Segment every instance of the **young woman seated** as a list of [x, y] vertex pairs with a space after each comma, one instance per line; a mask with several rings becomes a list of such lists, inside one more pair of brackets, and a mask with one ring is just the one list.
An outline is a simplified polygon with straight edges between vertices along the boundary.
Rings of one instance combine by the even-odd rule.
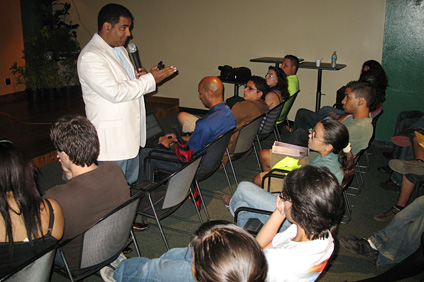
[[273, 66], [269, 66], [268, 72], [265, 76], [266, 82], [270, 89], [270, 90], [265, 96], [265, 101], [268, 106], [270, 111], [279, 104], [287, 100], [290, 96], [288, 89], [288, 85], [287, 78], [284, 72], [281, 68], [277, 68]]
[[0, 143], [0, 247], [0, 276], [6, 275], [9, 271], [28, 260], [38, 252], [56, 243], [63, 236], [64, 220], [60, 206], [54, 199], [42, 199], [36, 187], [37, 170], [35, 166], [23, 153], [20, 149], [9, 141], [3, 140]]
[[[341, 123], [331, 118], [325, 118], [318, 123], [310, 132], [308, 145], [311, 150], [316, 151], [310, 153], [310, 156], [299, 161], [303, 166], [326, 167], [336, 178], [340, 186], [344, 178], [349, 176], [354, 172], [353, 159], [350, 152], [349, 139], [349, 134], [347, 128]], [[240, 207], [249, 207], [271, 211], [274, 209], [275, 200], [277, 196], [261, 188], [262, 177], [268, 172], [257, 175], [254, 180], [256, 184], [249, 182], [241, 182], [238, 187], [232, 198], [227, 195], [223, 197], [224, 203], [229, 204], [230, 211], [234, 216], [234, 212]], [[268, 215], [261, 215], [244, 212], [238, 216], [238, 224], [243, 227], [249, 218], [254, 217], [264, 222], [268, 219]], [[272, 178], [271, 185], [271, 191], [280, 191], [284, 180], [276, 178]], [[271, 150], [268, 150], [268, 164], [270, 161]], [[290, 223], [286, 222], [282, 228], [283, 231]], [[270, 171], [269, 166], [263, 171]], [[261, 153], [263, 161], [264, 156]]]
[[126, 259], [121, 255], [119, 264], [115, 272], [111, 267], [106, 267], [101, 270], [102, 278], [106, 281], [136, 281], [191, 282], [224, 282], [228, 281], [239, 282], [264, 282], [267, 274], [267, 263], [264, 255], [260, 247], [253, 237], [243, 229], [226, 221], [218, 220], [204, 223], [196, 232], [189, 248], [175, 248], [168, 251], [159, 258], [154, 259], [142, 258], [136, 258]]
[[[334, 175], [326, 168], [307, 166], [290, 172], [287, 176], [281, 193], [276, 200], [276, 209], [257, 235], [256, 239], [264, 250], [264, 253], [268, 263], [268, 273], [266, 281], [271, 282], [277, 281], [281, 282], [288, 281], [315, 281], [326, 265], [334, 249], [333, 235], [341, 219], [343, 208], [342, 192]], [[293, 224], [285, 232], [278, 233], [280, 226], [286, 219]]]

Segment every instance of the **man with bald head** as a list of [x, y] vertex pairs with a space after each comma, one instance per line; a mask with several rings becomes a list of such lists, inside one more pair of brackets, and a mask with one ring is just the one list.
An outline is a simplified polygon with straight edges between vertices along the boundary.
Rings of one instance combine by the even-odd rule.
[[[192, 132], [192, 136], [184, 136], [183, 138], [189, 148], [195, 154], [208, 144], [224, 133], [236, 126], [236, 121], [232, 112], [225, 104], [223, 100], [223, 86], [219, 78], [210, 76], [202, 79], [198, 86], [198, 97], [205, 107], [210, 109], [206, 115], [200, 118], [185, 112], [181, 112], [177, 117], [183, 128], [183, 132]], [[171, 133], [159, 138], [159, 143], [165, 147], [173, 151], [177, 150], [179, 146], [175, 133]], [[156, 160], [152, 160], [151, 163], [154, 167], [163, 169], [169, 171], [177, 170], [181, 164]], [[141, 151], [140, 160], [141, 165], [151, 149], [146, 148]], [[142, 169], [140, 171], [141, 180], [145, 180]]]

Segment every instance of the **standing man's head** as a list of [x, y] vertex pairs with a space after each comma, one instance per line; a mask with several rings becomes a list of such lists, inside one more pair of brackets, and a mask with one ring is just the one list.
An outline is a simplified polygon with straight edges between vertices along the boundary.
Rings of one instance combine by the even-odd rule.
[[348, 113], [353, 115], [357, 114], [366, 115], [368, 116], [369, 112], [369, 108], [373, 103], [375, 95], [374, 94], [374, 88], [370, 83], [361, 81], [350, 81], [346, 86], [345, 97], [342, 101], [344, 110]]
[[281, 63], [281, 68], [287, 76], [295, 75], [297, 73], [299, 66], [299, 60], [296, 56], [292, 55], [286, 55], [283, 60], [282, 65]]
[[218, 104], [223, 102], [223, 85], [221, 81], [218, 77], [213, 76], [209, 76], [204, 78], [200, 81], [200, 82], [198, 86], [198, 97], [201, 101], [205, 107], [209, 108], [209, 109]]
[[255, 101], [260, 99], [264, 99], [265, 95], [269, 92], [269, 87], [265, 79], [261, 77], [257, 76], [251, 76], [247, 83], [246, 84], [244, 91], [244, 99], [248, 101]]
[[98, 17], [98, 33], [103, 39], [107, 43], [112, 47], [117, 47], [125, 45], [127, 40], [131, 35], [130, 27], [132, 27], [133, 17], [130, 11], [126, 8], [118, 4], [108, 4], [102, 8], [99, 12]]
[[53, 125], [50, 132], [50, 137], [58, 153], [58, 156], [62, 165], [69, 170], [71, 163], [81, 167], [87, 167], [93, 165], [97, 159], [99, 154], [99, 141], [95, 127], [87, 118], [79, 115], [67, 115], [57, 120]]

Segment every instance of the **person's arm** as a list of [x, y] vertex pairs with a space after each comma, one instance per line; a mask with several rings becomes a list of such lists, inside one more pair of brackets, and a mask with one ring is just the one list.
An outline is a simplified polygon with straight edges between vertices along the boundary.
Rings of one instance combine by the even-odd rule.
[[[57, 201], [51, 198], [46, 199], [51, 203], [53, 209], [54, 217], [54, 221], [53, 226], [51, 232], [52, 237], [53, 237], [58, 240], [62, 239], [64, 229], [65, 221], [64, 223], [64, 218], [61, 207]], [[47, 207], [47, 203], [45, 203], [46, 208]]]
[[272, 247], [272, 241], [275, 236], [278, 232], [282, 224], [286, 218], [286, 216], [284, 213], [284, 201], [278, 196], [276, 202], [277, 207], [271, 216], [264, 225], [261, 229], [256, 237], [257, 242], [258, 242], [262, 249], [269, 248], [267, 247]]

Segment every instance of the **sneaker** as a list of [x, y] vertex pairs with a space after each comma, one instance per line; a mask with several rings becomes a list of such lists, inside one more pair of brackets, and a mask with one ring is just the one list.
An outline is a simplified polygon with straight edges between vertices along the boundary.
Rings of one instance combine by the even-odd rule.
[[424, 175], [424, 161], [419, 159], [413, 160], [404, 160], [394, 159], [389, 161], [389, 165], [392, 170], [401, 174], [407, 174]]
[[393, 136], [391, 139], [394, 144], [400, 147], [407, 147], [412, 146], [411, 140], [409, 136], [405, 136], [399, 135], [401, 136]]
[[116, 258], [118, 259], [114, 260], [111, 264], [110, 262], [110, 266], [114, 268], [115, 269], [117, 268], [122, 261], [127, 259], [127, 258], [123, 253], [119, 253], [121, 254]]
[[391, 174], [392, 173], [392, 169], [388, 166], [381, 166], [383, 167], [378, 167], [378, 170], [379, 172]]
[[388, 191], [396, 193], [400, 193], [401, 189], [401, 187], [389, 179], [387, 181], [383, 182], [380, 183], [380, 187], [385, 190]]
[[228, 207], [230, 203], [232, 196], [226, 194], [224, 195], [223, 195], [222, 199], [224, 204]]
[[372, 248], [367, 239], [361, 238], [363, 239], [360, 239], [355, 236], [348, 234], [347, 236], [343, 236], [340, 238], [340, 242], [342, 247], [366, 260], [376, 263], [376, 262], [378, 255], [378, 251]]
[[374, 217], [375, 220], [383, 222], [387, 222], [392, 220], [396, 214], [400, 212], [401, 210], [396, 207], [391, 207], [390, 209], [386, 211], [376, 215]]
[[115, 271], [111, 268], [107, 266], [105, 267], [104, 267], [100, 270], [100, 274], [102, 278], [105, 282], [116, 282], [116, 281], [113, 276], [114, 276]]

